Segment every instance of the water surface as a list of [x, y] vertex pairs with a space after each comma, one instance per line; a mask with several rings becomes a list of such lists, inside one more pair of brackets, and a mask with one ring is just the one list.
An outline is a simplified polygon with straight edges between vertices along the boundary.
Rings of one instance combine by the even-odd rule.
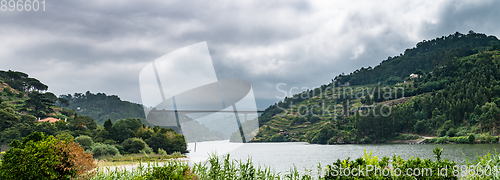
[[364, 150], [373, 151], [373, 155], [379, 155], [377, 157], [398, 155], [404, 159], [408, 159], [412, 157], [429, 158], [435, 161], [435, 157], [432, 151], [435, 147], [443, 148], [444, 150], [441, 157], [461, 163], [465, 163], [466, 156], [470, 161], [476, 159], [477, 155], [485, 155], [488, 151], [494, 153], [495, 149], [500, 149], [500, 144], [429, 144], [421, 145], [399, 144], [372, 144], [350, 145], [324, 145], [310, 144], [302, 142], [270, 143], [231, 143], [227, 141], [214, 141], [206, 142], [196, 143], [196, 152], [194, 152], [194, 143], [189, 143], [188, 148], [191, 152], [186, 155], [194, 162], [199, 162], [205, 160], [208, 156], [216, 151], [218, 155], [229, 153], [232, 159], [240, 159], [245, 160], [250, 156], [256, 165], [264, 165], [273, 167], [276, 172], [286, 173], [294, 164], [299, 170], [303, 172], [304, 168], [315, 170], [319, 162], [323, 166], [330, 164], [338, 159], [345, 159], [349, 157], [355, 159], [363, 156]]

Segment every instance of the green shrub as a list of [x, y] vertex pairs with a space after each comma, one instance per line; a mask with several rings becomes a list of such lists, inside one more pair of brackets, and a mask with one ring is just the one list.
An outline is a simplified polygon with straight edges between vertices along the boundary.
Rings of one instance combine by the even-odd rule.
[[113, 145], [104, 144], [98, 143], [97, 143], [92, 146], [92, 152], [95, 157], [104, 156], [113, 156], [119, 154], [119, 152], [117, 148]]
[[449, 141], [452, 142], [456, 143], [461, 144], [469, 143], [469, 140], [467, 136], [463, 136], [459, 137], [453, 137], [449, 138]]
[[102, 143], [105, 144], [113, 145], [117, 143], [116, 141], [109, 139], [106, 140]]
[[91, 137], [85, 135], [81, 135], [77, 137], [73, 140], [86, 150], [91, 148], [94, 143], [94, 142]]
[[128, 138], [130, 139], [126, 139], [122, 144], [122, 148], [123, 146], [124, 150], [130, 153], [138, 153], [142, 150], [144, 149], [148, 149], [149, 148], [148, 146], [142, 139], [138, 138]]
[[95, 164], [91, 154], [86, 154], [82, 148], [72, 141], [60, 140], [52, 136], [46, 136], [40, 132], [35, 132], [26, 137], [23, 138], [22, 142], [15, 140], [8, 145], [12, 147], [3, 156], [2, 164], [0, 165], [1, 179], [68, 179], [77, 175], [82, 175], [95, 167]]
[[468, 139], [469, 143], [473, 144], [475, 140], [475, 136], [472, 134], [470, 135], [469, 135]]
[[74, 140], [74, 137], [69, 133], [67, 132], [64, 132], [57, 134], [56, 137], [61, 140]]
[[454, 137], [456, 133], [456, 132], [455, 128], [450, 128], [446, 133], [446, 135], [450, 137]]
[[181, 152], [177, 151], [175, 152], [174, 152], [170, 155], [176, 157], [181, 157], [182, 156]]
[[153, 169], [151, 173], [146, 174], [144, 177], [146, 179], [160, 179], [177, 180], [196, 179], [194, 174], [191, 169], [187, 164], [188, 163], [183, 163], [175, 161], [169, 161], [167, 164], [161, 167], [155, 167], [151, 168]]
[[447, 132], [445, 129], [440, 128], [438, 131], [438, 136], [441, 137], [445, 136]]
[[160, 148], [158, 150], [158, 154], [161, 155], [167, 155], [167, 152], [164, 150]]
[[491, 143], [497, 143], [499, 140], [498, 136], [490, 136], [489, 141]]
[[413, 134], [404, 134], [400, 133], [395, 139], [396, 140], [412, 140], [419, 139], [420, 137], [419, 135]]
[[425, 138], [424, 143], [436, 143], [434, 142], [438, 139], [436, 138], [432, 138], [430, 139], [426, 139]]
[[434, 143], [439, 144], [443, 144], [447, 142], [447, 138], [443, 137], [441, 137], [437, 138], [434, 142]]
[[[372, 156], [371, 153], [365, 153], [364, 157], [353, 160], [349, 158], [342, 160], [339, 159], [326, 167], [326, 174], [319, 179], [442, 179], [446, 177], [445, 179], [458, 179], [451, 170], [446, 171], [446, 174], [439, 174], [438, 171], [444, 167], [452, 167], [456, 165], [456, 163], [447, 159], [443, 160], [440, 159], [442, 149], [437, 148], [433, 151], [436, 155], [437, 160], [433, 161], [429, 159], [413, 158], [406, 160], [403, 159], [398, 156], [393, 156], [392, 160], [388, 157], [379, 158], [376, 156]], [[380, 169], [383, 171], [388, 171], [385, 177], [381, 171], [378, 172], [374, 171], [367, 171], [362, 176], [358, 173], [355, 175], [347, 173], [345, 177], [338, 174], [344, 169], [349, 168], [368, 169], [368, 166], [372, 166], [373, 169]], [[400, 169], [403, 174], [408, 170], [417, 169], [428, 169], [433, 172], [425, 174], [423, 173], [418, 176], [411, 177], [399, 176], [395, 173], [391, 173], [391, 169]], [[390, 163], [393, 167], [387, 169]]]
[[490, 141], [490, 136], [487, 134], [481, 134], [479, 137], [481, 143], [489, 143]]

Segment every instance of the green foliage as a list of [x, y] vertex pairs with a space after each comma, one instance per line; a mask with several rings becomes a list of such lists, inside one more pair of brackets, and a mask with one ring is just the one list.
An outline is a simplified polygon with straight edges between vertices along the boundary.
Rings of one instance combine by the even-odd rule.
[[463, 144], [470, 143], [469, 138], [468, 136], [462, 136], [458, 137], [451, 137], [449, 138], [449, 142], [451, 142], [459, 144]]
[[36, 91], [33, 91], [28, 94], [29, 98], [29, 99], [25, 101], [25, 108], [28, 109], [32, 109], [28, 111], [28, 112], [33, 115], [39, 117], [46, 117], [47, 114], [52, 112], [52, 109], [49, 107], [55, 103], [51, 99], [47, 98], [46, 94], [43, 94]]
[[[158, 149], [162, 149], [166, 151], [168, 153], [172, 153], [176, 151], [183, 152], [185, 152], [187, 148], [187, 144], [185, 140], [183, 135], [180, 135], [174, 132], [173, 130], [169, 129], [162, 128], [158, 128], [158, 129], [152, 137], [146, 140], [146, 142], [153, 150], [157, 151]], [[157, 153], [159, 152], [154, 152]]]
[[160, 167], [154, 167], [152, 168], [152, 172], [145, 175], [144, 178], [150, 180], [148, 179], [154, 180], [159, 179], [180, 180], [192, 179], [196, 179], [196, 175], [192, 172], [191, 168], [185, 163], [183, 163], [176, 161], [168, 161], [164, 166]]
[[7, 83], [9, 86], [18, 91], [27, 92], [36, 90], [37, 91], [45, 91], [49, 88], [38, 80], [34, 78], [31, 78], [26, 74], [22, 72], [14, 71], [8, 70], [10, 71], [0, 71], [0, 78], [2, 78], [3, 82]]
[[91, 148], [93, 146], [94, 142], [91, 137], [85, 135], [81, 135], [77, 137], [73, 140], [86, 150]]
[[446, 64], [446, 61], [455, 57], [465, 57], [477, 53], [476, 48], [484, 48], [495, 44], [499, 44], [499, 40], [495, 37], [477, 33], [468, 34], [464, 35], [457, 32], [446, 37], [442, 37], [417, 43], [416, 47], [405, 50], [404, 54], [400, 54], [399, 56], [389, 57], [374, 68], [370, 67], [366, 68], [363, 67], [347, 75], [343, 74], [339, 75], [334, 79], [340, 84], [344, 84], [346, 82], [350, 82], [351, 85], [361, 85], [382, 82], [392, 83], [397, 82], [397, 80], [406, 78], [410, 74], [415, 72], [422, 73], [431, 71], [437, 66], [441, 66]]
[[105, 130], [109, 132], [113, 130], [112, 129], [113, 124], [111, 120], [109, 119], [106, 121], [105, 122], [103, 126]]
[[112, 130], [110, 131], [109, 131], [114, 140], [119, 141], [117, 142], [122, 142], [126, 139], [134, 137], [135, 133], [138, 129], [142, 127], [143, 124], [141, 123], [140, 119], [136, 119], [129, 118], [125, 119], [122, 119], [115, 122], [112, 126]]
[[395, 138], [393, 139], [398, 140], [413, 140], [421, 138], [419, 135], [411, 134], [400, 134]]
[[[463, 136], [473, 133], [479, 134], [489, 132], [500, 135], [500, 129], [497, 128], [500, 123], [500, 109], [496, 103], [500, 103], [500, 52], [496, 50], [478, 52], [490, 46], [500, 43], [496, 37], [475, 33], [464, 34], [456, 33], [449, 36], [419, 43], [415, 47], [396, 57], [390, 57], [374, 68], [362, 68], [348, 75], [342, 74], [333, 79], [331, 83], [322, 85], [317, 88], [296, 94], [267, 108], [259, 119], [260, 125], [264, 127], [255, 137], [254, 141], [307, 141], [311, 143], [329, 144], [334, 143], [354, 143], [383, 142], [394, 139], [400, 132], [445, 137]], [[379, 103], [374, 108], [365, 109], [361, 112], [356, 111], [352, 108], [347, 111], [342, 111], [335, 114], [319, 115], [321, 124], [309, 124], [296, 118], [292, 118], [296, 113], [299, 106], [313, 107], [314, 105], [327, 107], [368, 104], [367, 98]], [[350, 87], [346, 87], [348, 94], [331, 90], [337, 85], [341, 85], [350, 82]], [[404, 92], [391, 92], [383, 86], [389, 84], [391, 88], [403, 88]], [[279, 130], [293, 132], [282, 138], [277, 134]], [[418, 78], [406, 78], [412, 73], [419, 74]], [[390, 110], [378, 107], [383, 104], [391, 106]], [[295, 112], [289, 116], [280, 116], [291, 111]], [[398, 82], [398, 78], [406, 79], [406, 83]], [[445, 139], [439, 139], [438, 143], [449, 142]], [[370, 88], [367, 94], [360, 93], [368, 91], [357, 90]], [[380, 116], [382, 112], [391, 114], [387, 116]], [[393, 98], [402, 97], [403, 93], [405, 98], [396, 100]]]
[[22, 142], [15, 140], [8, 145], [12, 147], [3, 156], [2, 164], [0, 166], [0, 170], [2, 178], [9, 179], [68, 179], [76, 175], [80, 175], [95, 167], [92, 156], [84, 153], [82, 148], [80, 148], [71, 141], [60, 140], [51, 136], [45, 136], [43, 133], [35, 132], [27, 137], [23, 138]]
[[468, 136], [468, 139], [469, 143], [473, 144], [475, 140], [475, 136], [472, 134]]
[[57, 138], [61, 140], [65, 140], [72, 141], [75, 139], [74, 136], [73, 137], [70, 133], [62, 131], [56, 135], [56, 139]]
[[126, 139], [122, 144], [122, 148], [123, 146], [124, 150], [130, 153], [138, 153], [142, 150], [145, 149], [149, 149], [148, 145], [141, 139], [139, 138], [128, 138], [130, 139]]
[[20, 122], [20, 118], [14, 110], [10, 107], [5, 107], [5, 105], [4, 104], [4, 108], [0, 109], [0, 132], [3, 131], [8, 128], [11, 127]]
[[[113, 122], [115, 122], [118, 120], [128, 118], [136, 118], [145, 119], [144, 112], [142, 105], [126, 101], [122, 101], [117, 95], [107, 95], [104, 93], [100, 93], [94, 94], [88, 91], [85, 93], [74, 93], [73, 95], [69, 94], [65, 95], [61, 95], [60, 98], [67, 99], [70, 105], [67, 107], [74, 110], [83, 115], [92, 117], [96, 122], [97, 124], [102, 125], [109, 119]], [[109, 131], [108, 129], [105, 130]]]
[[450, 128], [446, 133], [446, 135], [450, 137], [454, 137], [456, 133], [456, 130], [454, 128]]
[[[117, 117], [112, 114], [121, 111], [134, 112], [134, 108], [143, 115], [143, 111], [142, 106], [126, 102], [122, 102], [117, 96], [107, 96], [103, 94], [93, 94], [89, 93], [76, 95], [75, 99], [69, 96], [65, 96], [58, 98], [52, 93], [48, 92], [44, 92], [47, 88], [37, 80], [29, 78], [27, 74], [9, 71], [9, 72], [0, 71], [0, 81], [8, 83], [0, 84], [0, 145], [6, 145], [10, 143], [14, 140], [20, 140], [34, 132], [42, 132], [47, 135], [57, 136], [57, 139], [71, 141], [76, 137], [76, 141], [89, 152], [93, 152], [99, 156], [115, 155], [120, 149], [122, 153], [128, 153], [121, 146], [115, 145], [126, 139], [131, 138], [140, 138], [147, 140], [156, 134], [153, 128], [147, 127], [138, 119], [128, 118], [113, 123], [114, 117]], [[81, 100], [82, 109], [77, 112], [84, 114], [92, 105], [101, 106], [108, 108], [104, 128], [100, 128], [92, 117], [83, 115], [79, 115], [73, 110], [54, 106], [54, 100], [57, 106], [68, 107], [67, 102], [74, 103]], [[172, 143], [159, 145], [163, 148], [169, 147], [169, 152], [179, 151], [185, 152], [187, 144], [183, 136], [181, 136], [174, 132], [167, 133], [165, 129], [161, 131], [170, 139], [161, 143]], [[60, 121], [54, 123], [44, 122], [38, 122], [37, 119], [46, 117], [48, 115], [60, 119], [64, 119], [68, 122]], [[103, 142], [112, 146], [106, 146], [102, 145]], [[145, 152], [149, 153], [153, 150], [147, 149]], [[101, 143], [93, 145], [93, 141]], [[128, 113], [121, 113], [122, 116]], [[28, 92], [25, 97], [25, 92]], [[89, 102], [83, 102], [89, 100]]]
[[158, 150], [158, 154], [161, 155], [167, 155], [167, 152], [164, 150], [160, 148]]
[[112, 156], [120, 154], [117, 148], [113, 145], [97, 143], [95, 143], [93, 147], [92, 145], [92, 149], [91, 151], [94, 156], [94, 157], [107, 156]]
[[[372, 156], [371, 152], [369, 153], [364, 152], [364, 157], [353, 160], [349, 158], [342, 160], [339, 159], [326, 167], [326, 174], [318, 179], [415, 179], [442, 179], [446, 177], [445, 179], [458, 179], [451, 170], [446, 171], [446, 175], [442, 172], [437, 172], [445, 167], [452, 167], [456, 165], [455, 162], [445, 159], [444, 161], [440, 160], [442, 149], [437, 148], [433, 151], [436, 155], [438, 160], [434, 161], [427, 159], [413, 158], [406, 160], [404, 160], [398, 156], [394, 155], [392, 159], [388, 157], [379, 158], [376, 156]], [[349, 174], [342, 170], [347, 168], [351, 169], [355, 168], [365, 170], [364, 173], [354, 173]], [[419, 174], [411, 174], [414, 176], [406, 176], [406, 172], [413, 172], [410, 170], [419, 168], [428, 172], [419, 172]], [[374, 169], [371, 171], [366, 171], [368, 169]]]

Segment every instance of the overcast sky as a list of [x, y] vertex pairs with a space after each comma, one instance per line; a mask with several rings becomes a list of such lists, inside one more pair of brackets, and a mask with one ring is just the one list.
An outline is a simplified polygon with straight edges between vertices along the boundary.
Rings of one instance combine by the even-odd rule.
[[181, 1], [71, 0], [46, 0], [45, 12], [20, 12], [0, 11], [0, 69], [22, 71], [48, 85], [50, 91], [57, 95], [87, 91], [118, 95], [124, 100], [141, 103], [141, 99], [138, 80], [141, 69], [157, 58], [175, 50], [206, 40], [218, 79], [238, 78], [249, 81], [252, 85], [259, 109], [263, 109], [284, 95], [275, 89], [277, 83], [287, 83], [281, 89], [289, 89], [295, 86], [312, 88], [329, 82], [340, 73], [349, 73], [361, 67], [375, 66], [388, 57], [397, 55], [420, 41], [448, 35], [457, 31], [466, 34], [469, 30], [496, 36], [500, 35], [500, 3], [496, 1], [373, 1], [293, 1], [289, 0], [275, 1]]

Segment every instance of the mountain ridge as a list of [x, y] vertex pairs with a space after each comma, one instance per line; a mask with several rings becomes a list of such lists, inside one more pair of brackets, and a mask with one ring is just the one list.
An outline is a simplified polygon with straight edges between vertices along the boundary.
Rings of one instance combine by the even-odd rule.
[[[500, 49], [500, 41], [495, 37], [469, 31], [468, 35], [457, 33], [444, 37], [418, 43], [415, 47], [407, 50], [399, 56], [388, 58], [375, 67], [361, 68], [347, 75], [341, 74], [332, 79], [332, 83], [324, 84], [317, 88], [288, 97], [267, 108], [259, 119], [260, 130], [253, 142], [300, 141], [323, 144], [385, 142], [396, 137], [402, 132], [420, 134], [445, 136], [446, 134], [473, 135], [480, 136], [488, 131], [473, 129], [479, 126], [485, 126], [485, 122], [492, 119], [482, 115], [481, 109], [486, 112], [498, 109], [500, 91], [496, 92], [498, 60], [497, 50]], [[363, 116], [358, 115], [363, 112], [369, 114], [377, 111], [384, 112], [388, 110], [381, 109], [385, 102], [401, 96], [402, 92], [391, 91], [384, 88], [403, 88], [405, 97], [411, 97], [403, 103], [389, 106], [392, 110], [391, 117], [405, 119], [400, 121], [374, 115]], [[472, 85], [463, 84], [458, 80], [465, 79], [474, 83], [474, 78], [482, 76], [486, 73], [488, 81], [481, 81], [480, 85], [485, 89], [478, 88], [475, 94], [480, 97], [487, 96], [480, 101], [474, 101], [473, 91], [467, 92], [468, 96], [463, 95], [455, 96], [450, 89], [459, 87], [457, 83], [470, 89], [475, 89]], [[339, 106], [341, 110], [334, 116], [316, 116], [306, 112], [320, 112], [322, 105]], [[348, 88], [347, 93], [333, 92], [332, 88]], [[465, 68], [474, 68], [477, 72], [473, 75], [469, 75]], [[387, 94], [387, 98], [364, 93], [366, 91], [378, 94]], [[317, 95], [336, 96], [330, 99], [321, 98]], [[477, 69], [477, 67], [493, 69], [485, 72]], [[283, 115], [282, 113], [292, 111], [297, 113]], [[417, 74], [416, 78], [408, 77], [412, 73]], [[439, 103], [434, 103], [432, 99], [439, 99]], [[478, 110], [472, 113], [471, 107]], [[477, 65], [471, 62], [482, 62]], [[464, 72], [458, 75], [455, 71]], [[350, 110], [344, 112], [342, 108]], [[496, 93], [487, 93], [494, 90]], [[392, 124], [399, 123], [397, 127]], [[460, 115], [455, 115], [451, 111]]]

